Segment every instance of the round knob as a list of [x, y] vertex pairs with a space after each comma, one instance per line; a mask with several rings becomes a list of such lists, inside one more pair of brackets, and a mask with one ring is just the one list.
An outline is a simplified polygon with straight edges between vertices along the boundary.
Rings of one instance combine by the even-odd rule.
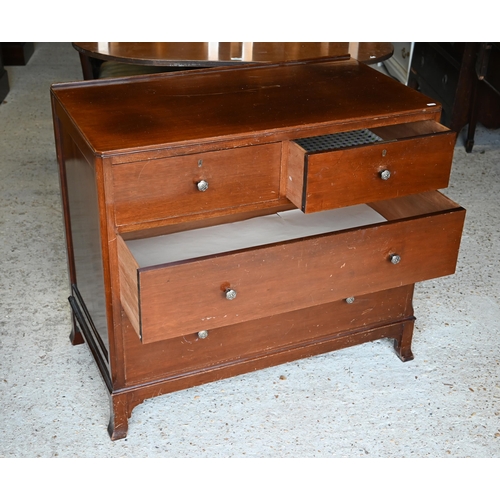
[[400, 255], [396, 254], [394, 254], [390, 256], [390, 262], [393, 264], [398, 264], [401, 260], [401, 259]]
[[380, 172], [380, 176], [382, 180], [388, 180], [391, 176], [391, 172], [389, 170], [385, 169]]
[[346, 303], [351, 304], [355, 301], [355, 297], [349, 297], [345, 299]]
[[227, 300], [232, 300], [236, 298], [237, 294], [235, 290], [228, 288], [225, 291], [225, 296]]
[[199, 339], [206, 339], [208, 336], [208, 331], [206, 330], [201, 330], [203, 331], [199, 331], [197, 335]]
[[201, 192], [203, 192], [207, 190], [209, 186], [208, 182], [205, 180], [201, 180], [195, 185], [197, 185], [197, 189]]

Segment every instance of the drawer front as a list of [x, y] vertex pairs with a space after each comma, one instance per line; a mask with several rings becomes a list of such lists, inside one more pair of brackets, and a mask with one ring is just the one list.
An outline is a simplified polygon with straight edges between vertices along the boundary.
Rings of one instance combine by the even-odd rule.
[[116, 222], [117, 226], [228, 209], [232, 207], [250, 205], [279, 199], [279, 191], [281, 155], [281, 143], [245, 147], [134, 163], [113, 166], [113, 191]]
[[[119, 257], [122, 270], [122, 303], [144, 344], [226, 326], [322, 304], [349, 297], [401, 286], [454, 273], [464, 217], [463, 209], [458, 208], [448, 211], [378, 224], [251, 249], [143, 269], [130, 269], [131, 260], [127, 253], [125, 243], [121, 244]], [[229, 301], [226, 295], [228, 290], [236, 291], [236, 296]]]
[[[299, 208], [306, 213], [314, 212], [408, 195], [415, 193], [444, 188], [448, 185], [455, 141], [455, 133], [447, 131], [434, 134], [376, 142], [371, 144], [322, 152], [308, 152], [294, 142], [290, 142], [287, 182], [287, 197]], [[438, 123], [435, 128], [442, 128]]]
[[[233, 361], [293, 348], [333, 335], [342, 336], [346, 333], [390, 324], [412, 318], [413, 312], [412, 304], [413, 284], [403, 287], [355, 297], [353, 302], [341, 300], [322, 305], [211, 330], [206, 338], [201, 339], [194, 333], [186, 336], [148, 344], [141, 343], [130, 322], [124, 321], [124, 341], [126, 378], [128, 383], [133, 384], [156, 378], [215, 366]], [[351, 337], [346, 337], [347, 346]]]

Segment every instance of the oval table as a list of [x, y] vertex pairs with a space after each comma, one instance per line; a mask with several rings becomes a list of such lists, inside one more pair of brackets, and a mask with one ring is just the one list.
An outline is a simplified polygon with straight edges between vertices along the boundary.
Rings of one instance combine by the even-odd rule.
[[189, 69], [256, 63], [273, 63], [287, 61], [349, 55], [361, 62], [372, 64], [386, 60], [393, 55], [393, 44], [386, 42], [73, 42], [73, 47], [79, 52], [84, 80], [114, 76]]

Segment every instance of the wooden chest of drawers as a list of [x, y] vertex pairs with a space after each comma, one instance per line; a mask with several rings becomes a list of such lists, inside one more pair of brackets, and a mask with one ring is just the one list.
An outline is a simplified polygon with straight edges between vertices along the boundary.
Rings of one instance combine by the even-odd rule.
[[465, 211], [436, 190], [447, 186], [456, 135], [438, 123], [441, 105], [350, 58], [209, 70], [55, 85], [51, 91], [66, 229], [73, 320], [72, 343], [88, 342], [110, 394], [111, 414], [109, 430], [112, 440], [126, 436], [131, 410], [146, 398], [343, 347], [386, 337], [393, 338], [400, 359], [410, 360], [413, 323], [412, 297], [414, 283], [454, 273]]

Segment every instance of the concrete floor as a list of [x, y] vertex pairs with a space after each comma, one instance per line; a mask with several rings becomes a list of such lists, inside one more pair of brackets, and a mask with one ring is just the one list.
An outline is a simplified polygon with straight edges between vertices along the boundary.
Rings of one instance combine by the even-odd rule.
[[2, 257], [0, 279], [0, 457], [500, 457], [500, 219], [500, 133], [479, 128], [473, 153], [465, 154], [462, 137], [457, 144], [451, 181], [445, 193], [468, 209], [456, 275], [417, 285], [414, 304], [417, 320], [413, 344], [414, 360], [404, 364], [395, 356], [390, 342], [379, 341], [148, 400], [133, 411], [127, 439], [111, 443], [106, 430], [109, 414], [107, 393], [86, 345], [72, 347], [69, 342], [70, 324], [66, 259], [49, 94], [50, 83], [82, 79], [78, 56], [70, 44], [37, 44], [34, 54], [26, 67], [8, 67], [11, 90], [0, 109], [0, 253]]

